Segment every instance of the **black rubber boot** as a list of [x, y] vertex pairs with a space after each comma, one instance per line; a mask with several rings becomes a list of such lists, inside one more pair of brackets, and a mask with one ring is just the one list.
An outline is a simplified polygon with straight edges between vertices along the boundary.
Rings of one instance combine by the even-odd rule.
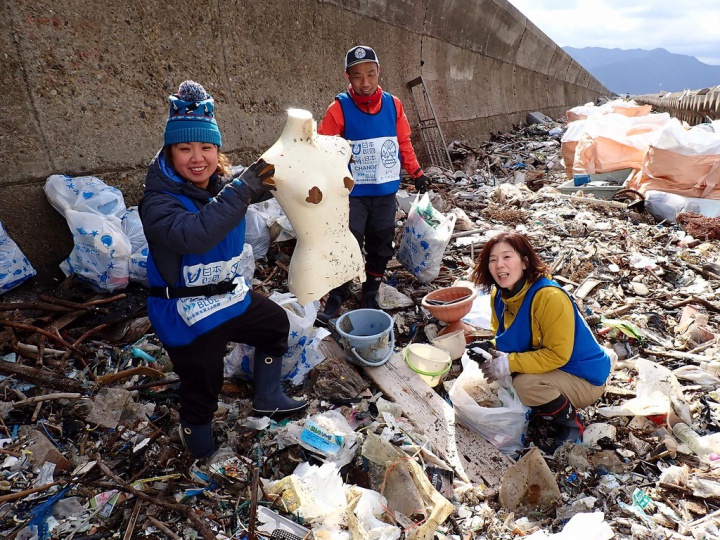
[[323, 326], [327, 325], [328, 321], [337, 317], [343, 304], [350, 294], [350, 283], [346, 283], [330, 291], [329, 295], [322, 312], [318, 313], [317, 317], [317, 321]]
[[550, 402], [543, 405], [532, 408], [533, 415], [542, 419], [552, 421], [557, 427], [557, 433], [555, 439], [555, 443], [559, 446], [566, 441], [577, 442], [582, 440], [584, 428], [576, 409], [566, 396], [561, 395]]
[[212, 431], [212, 426], [210, 423], [197, 425], [188, 423], [181, 419], [179, 427], [180, 437], [185, 449], [191, 453], [197, 458], [204, 458], [208, 457], [214, 453], [216, 449]]
[[366, 273], [366, 280], [362, 286], [362, 294], [360, 307], [366, 309], [379, 309], [377, 298], [378, 293], [382, 280], [382, 276]]
[[333, 294], [331, 293], [328, 297], [322, 312], [318, 313], [317, 318], [322, 324], [327, 324], [329, 320], [337, 317], [344, 301], [339, 295]]
[[281, 387], [281, 380], [282, 357], [269, 355], [256, 350], [255, 355], [253, 375], [254, 379], [255, 391], [253, 403], [253, 414], [261, 416], [279, 417], [302, 411], [308, 406], [307, 402], [303, 400], [296, 400], [286, 396]]

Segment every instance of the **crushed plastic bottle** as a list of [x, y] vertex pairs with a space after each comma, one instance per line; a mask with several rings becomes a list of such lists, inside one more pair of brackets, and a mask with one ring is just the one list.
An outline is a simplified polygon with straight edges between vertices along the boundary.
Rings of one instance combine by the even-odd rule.
[[720, 376], [720, 361], [715, 360], [707, 362], [701, 362], [700, 367], [705, 370], [712, 375], [716, 376]]
[[712, 454], [713, 450], [700, 435], [684, 422], [679, 422], [672, 427], [673, 434], [682, 442], [694, 453], [701, 458], [710, 458], [710, 454]]

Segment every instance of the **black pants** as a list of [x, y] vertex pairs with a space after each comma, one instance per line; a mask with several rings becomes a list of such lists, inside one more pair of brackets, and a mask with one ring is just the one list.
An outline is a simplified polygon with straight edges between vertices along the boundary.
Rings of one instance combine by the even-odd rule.
[[174, 370], [180, 379], [180, 417], [190, 424], [205, 424], [210, 422], [217, 407], [217, 403], [224, 377], [224, 360], [229, 342], [243, 343], [257, 348], [270, 355], [281, 356], [287, 351], [288, 345], [289, 322], [285, 309], [260, 294], [250, 291], [251, 303], [242, 315], [231, 320], [198, 337], [188, 345], [176, 347], [165, 347], [172, 362]]
[[[394, 254], [395, 219], [397, 204], [396, 193], [386, 195], [374, 196], [350, 197], [349, 225], [351, 232], [357, 240], [361, 249], [365, 251], [365, 268], [367, 273], [376, 276], [383, 276], [388, 263]], [[338, 294], [344, 299], [348, 298], [350, 281], [333, 290], [330, 294]]]

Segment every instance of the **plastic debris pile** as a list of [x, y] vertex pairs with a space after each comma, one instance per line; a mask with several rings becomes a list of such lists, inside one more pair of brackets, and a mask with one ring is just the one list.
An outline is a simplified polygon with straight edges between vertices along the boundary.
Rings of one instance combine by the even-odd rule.
[[[445, 324], [420, 306], [422, 298], [434, 289], [466, 281], [484, 241], [509, 227], [526, 233], [557, 279], [573, 296], [599, 340], [619, 356], [601, 402], [583, 411], [588, 426], [583, 444], [567, 444], [548, 456], [532, 445], [519, 451], [496, 485], [464, 480], [431, 442], [432, 425], [424, 425], [400, 403], [389, 401], [362, 369], [347, 362], [306, 319], [307, 312], [295, 313], [297, 326], [308, 337], [294, 354], [314, 361], [296, 364], [291, 378], [313, 402], [304, 417], [281, 421], [250, 417], [252, 385], [238, 378], [246, 351], [228, 350], [228, 374], [213, 427], [220, 449], [209, 461], [195, 462], [184, 453], [177, 432], [177, 381], [166, 353], [151, 332], [144, 310], [144, 293], [139, 283], [110, 293], [83, 286], [74, 276], [49, 283], [36, 276], [2, 294], [0, 306], [0, 534], [5, 538], [382, 538], [595, 539], [624, 538], [717, 538], [720, 533], [720, 330], [719, 326], [720, 248], [709, 233], [718, 223], [660, 222], [636, 203], [596, 198], [579, 188], [570, 194], [557, 189], [568, 181], [560, 153], [564, 125], [545, 121], [496, 135], [477, 149], [456, 140], [449, 146], [456, 170], [428, 169], [435, 182], [428, 198], [437, 212], [454, 215], [454, 230], [438, 263], [437, 278], [423, 285], [400, 262], [392, 261], [380, 293], [380, 306], [393, 316], [397, 351], [412, 343], [431, 343]], [[253, 288], [265, 294], [282, 293], [293, 245], [292, 230], [270, 206], [253, 213], [255, 253]], [[466, 320], [486, 336], [487, 296], [478, 295]], [[448, 402], [453, 383], [461, 374], [462, 359], [456, 359], [441, 383], [429, 390]], [[399, 193], [398, 224], [404, 223], [415, 197], [405, 189]], [[345, 308], [357, 308], [358, 288]], [[304, 349], [313, 336], [324, 345]], [[482, 403], [495, 406], [489, 393]], [[293, 300], [281, 296], [289, 309]]]

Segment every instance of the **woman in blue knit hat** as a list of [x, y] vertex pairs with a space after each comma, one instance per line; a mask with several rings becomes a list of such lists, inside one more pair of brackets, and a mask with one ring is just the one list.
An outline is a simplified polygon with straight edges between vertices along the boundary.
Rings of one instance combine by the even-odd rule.
[[165, 128], [163, 147], [149, 166], [140, 214], [149, 247], [148, 276], [150, 287], [148, 313], [155, 332], [164, 345], [180, 379], [180, 431], [184, 446], [196, 457], [209, 457], [215, 450], [211, 423], [224, 377], [224, 358], [229, 341], [255, 346], [253, 413], [259, 415], [285, 415], [303, 410], [308, 404], [285, 396], [280, 383], [282, 357], [287, 349], [289, 322], [284, 309], [251, 289], [241, 274], [239, 264], [245, 241], [245, 215], [249, 205], [269, 198], [273, 182], [274, 167], [262, 160], [256, 161], [237, 178], [231, 177], [228, 159], [219, 151], [223, 140], [214, 115], [214, 99], [195, 81], [184, 81], [176, 94], [169, 96], [170, 109]]

